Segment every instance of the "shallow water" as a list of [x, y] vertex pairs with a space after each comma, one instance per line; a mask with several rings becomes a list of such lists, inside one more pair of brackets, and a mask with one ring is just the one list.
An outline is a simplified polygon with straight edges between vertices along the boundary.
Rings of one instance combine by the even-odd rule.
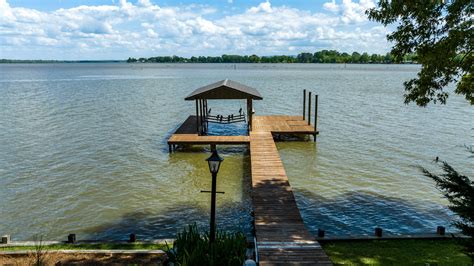
[[[170, 133], [194, 111], [194, 104], [183, 100], [195, 88], [226, 78], [235, 80], [258, 89], [265, 100], [253, 103], [257, 114], [301, 114], [303, 88], [319, 94], [319, 136], [316, 143], [308, 141], [277, 142], [278, 147], [305, 222], [314, 233], [318, 228], [326, 229], [327, 235], [370, 234], [377, 225], [394, 234], [434, 231], [437, 225], [449, 226], [454, 216], [447, 208], [447, 203], [431, 181], [421, 175], [417, 164], [439, 172], [432, 159], [439, 156], [470, 177], [473, 173], [472, 161], [462, 145], [473, 143], [473, 109], [460, 96], [451, 95], [446, 106], [431, 106], [424, 108], [403, 104], [403, 81], [415, 76], [419, 67], [415, 65], [278, 65], [254, 64], [220, 65], [82, 64], [0, 65], [0, 234], [11, 234], [15, 240], [31, 239], [37, 233], [48, 239], [64, 239], [68, 233], [76, 233], [79, 239], [123, 239], [133, 231], [142, 239], [173, 237], [178, 229], [193, 222], [207, 228], [209, 213], [209, 194], [199, 192], [210, 188], [210, 176], [204, 159], [210, 156], [207, 147], [196, 147], [190, 150], [168, 154], [166, 140]], [[219, 151], [225, 159], [218, 177], [218, 190], [226, 192], [218, 196], [218, 229], [240, 229], [250, 233], [250, 180], [248, 150], [244, 147], [220, 147]], [[213, 102], [209, 103], [214, 113], [236, 113], [245, 103], [239, 101]], [[236, 126], [230, 133], [241, 132], [242, 127]], [[213, 127], [213, 132], [221, 132], [223, 128]]]

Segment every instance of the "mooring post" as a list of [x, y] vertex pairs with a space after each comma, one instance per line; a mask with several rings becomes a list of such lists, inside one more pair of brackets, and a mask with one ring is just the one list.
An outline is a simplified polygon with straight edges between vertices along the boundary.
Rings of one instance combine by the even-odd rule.
[[169, 153], [172, 153], [172, 145], [170, 144], [168, 144], [169, 148]]
[[303, 120], [305, 120], [306, 102], [306, 89], [304, 89], [303, 92]]
[[440, 235], [445, 235], [445, 227], [441, 226], [438, 226], [437, 229], [437, 234]]
[[318, 230], [318, 237], [322, 238], [323, 237], [325, 236], [325, 230], [319, 229]]
[[129, 235], [129, 242], [132, 243], [136, 242], [136, 234], [133, 233]]
[[0, 243], [3, 244], [10, 244], [11, 240], [11, 236], [9, 235], [4, 235], [1, 237], [1, 241]]
[[312, 95], [311, 94], [313, 93], [309, 92], [308, 103], [308, 125], [310, 125], [311, 115], [311, 97]]
[[74, 244], [76, 241], [76, 234], [70, 234], [68, 235], [68, 239], [67, 243]]
[[314, 139], [316, 142], [317, 128], [317, 124], [318, 118], [317, 120], [318, 114], [318, 96], [316, 93], [315, 98], [315, 112], [314, 117], [315, 115], [314, 120]]
[[213, 153], [216, 149], [216, 144], [210, 144], [211, 153], [212, 151]]
[[378, 227], [376, 229], [375, 227], [374, 233], [376, 237], [382, 237], [383, 232], [382, 228]]

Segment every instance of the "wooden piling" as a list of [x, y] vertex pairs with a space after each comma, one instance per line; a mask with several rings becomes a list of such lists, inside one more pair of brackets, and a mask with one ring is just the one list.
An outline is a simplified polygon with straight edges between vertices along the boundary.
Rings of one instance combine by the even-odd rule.
[[438, 226], [437, 229], [437, 234], [440, 235], [445, 235], [445, 227], [441, 226]]
[[319, 229], [318, 230], [318, 235], [317, 233], [318, 237], [322, 237], [321, 238], [325, 236], [325, 230]]
[[129, 242], [132, 243], [136, 242], [136, 234], [133, 233], [129, 235]]
[[377, 238], [378, 237], [382, 237], [383, 232], [382, 228], [377, 227], [376, 229], [375, 227], [374, 234]]
[[303, 92], [303, 120], [305, 120], [306, 103], [306, 89], [304, 89]]
[[1, 241], [0, 243], [3, 244], [10, 244], [11, 240], [11, 239], [10, 235], [4, 235], [1, 237]]
[[76, 241], [76, 234], [70, 234], [68, 235], [68, 239], [67, 243], [74, 244]]
[[309, 92], [308, 103], [308, 125], [310, 125], [311, 115], [311, 94], [313, 93]]
[[315, 114], [314, 121], [314, 130], [316, 133], [317, 129], [317, 125], [318, 109], [318, 95], [315, 95], [315, 112], [314, 116]]

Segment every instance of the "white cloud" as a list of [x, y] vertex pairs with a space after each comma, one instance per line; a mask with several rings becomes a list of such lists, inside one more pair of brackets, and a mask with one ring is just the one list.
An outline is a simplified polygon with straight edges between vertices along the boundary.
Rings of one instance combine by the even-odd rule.
[[323, 8], [329, 11], [333, 12], [337, 12], [339, 11], [339, 7], [335, 2], [335, 0], [330, 1], [332, 2], [327, 2], [323, 4]]
[[152, 29], [148, 29], [147, 32], [147, 36], [150, 38], [154, 38], [158, 37], [158, 34]]
[[342, 0], [342, 4], [337, 4], [335, 0], [330, 1], [332, 2], [327, 2], [322, 5], [324, 9], [334, 13], [338, 13], [342, 22], [346, 24], [353, 23], [358, 23], [363, 22], [368, 20], [365, 14], [366, 10], [375, 6], [374, 0], [361, 0], [358, 2], [354, 2], [351, 0]]
[[362, 0], [355, 2], [348, 0], [327, 2], [323, 6], [326, 13], [311, 12], [287, 6], [273, 6], [269, 0], [241, 12], [220, 16], [217, 9], [206, 5], [171, 6], [161, 7], [148, 0], [139, 0], [134, 5], [131, 1], [121, 0], [116, 5], [80, 6], [48, 12], [25, 8], [12, 7], [4, 0], [0, 0], [0, 57], [15, 58], [33, 58], [31, 51], [38, 51], [38, 55], [54, 58], [59, 51], [73, 59], [75, 55], [90, 58], [124, 58], [130, 56], [148, 56], [174, 54], [185, 56], [196, 55], [219, 55], [225, 53], [237, 53], [266, 55], [332, 49], [350, 51], [386, 52], [388, 47], [385, 39], [386, 29], [367, 21], [364, 11], [374, 5], [373, 0]]
[[272, 10], [271, 4], [268, 0], [265, 2], [260, 3], [257, 7], [252, 7], [248, 10], [250, 13], [267, 12], [269, 13], [273, 11]]

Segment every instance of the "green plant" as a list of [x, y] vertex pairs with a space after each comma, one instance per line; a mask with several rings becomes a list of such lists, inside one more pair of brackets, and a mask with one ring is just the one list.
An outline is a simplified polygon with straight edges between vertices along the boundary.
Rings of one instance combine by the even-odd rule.
[[247, 242], [243, 233], [239, 232], [235, 233], [217, 232], [215, 241], [211, 244], [209, 242], [209, 237], [207, 233], [200, 233], [196, 225], [193, 224], [184, 229], [181, 233], [178, 233], [177, 237], [173, 244], [173, 248], [168, 247], [166, 252], [170, 263], [177, 265], [187, 266], [188, 265], [234, 265], [239, 266], [243, 264], [245, 257]]
[[37, 234], [34, 238], [35, 243], [34, 256], [34, 261], [33, 265], [37, 266], [41, 266], [45, 265], [45, 256], [46, 254], [44, 250], [43, 239], [42, 235], [38, 237]]

